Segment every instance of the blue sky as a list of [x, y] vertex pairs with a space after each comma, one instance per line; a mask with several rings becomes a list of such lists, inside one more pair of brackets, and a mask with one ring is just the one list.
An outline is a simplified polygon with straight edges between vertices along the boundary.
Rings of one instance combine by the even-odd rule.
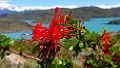
[[46, 9], [55, 8], [56, 6], [64, 8], [74, 8], [88, 6], [96, 6], [102, 8], [107, 8], [116, 7], [120, 7], [120, 0], [0, 0], [0, 7], [2, 5], [3, 6], [7, 5], [6, 6], [12, 5], [13, 6], [19, 6], [23, 8], [21, 9], [17, 8], [16, 10], [21, 10], [19, 11], [26, 9], [39, 9], [37, 8], [42, 9]]
[[96, 5], [107, 5], [111, 6], [112, 5], [116, 5], [120, 4], [120, 0], [7, 0], [12, 4], [26, 6], [48, 6], [61, 5], [73, 5], [80, 6], [93, 5], [93, 6]]

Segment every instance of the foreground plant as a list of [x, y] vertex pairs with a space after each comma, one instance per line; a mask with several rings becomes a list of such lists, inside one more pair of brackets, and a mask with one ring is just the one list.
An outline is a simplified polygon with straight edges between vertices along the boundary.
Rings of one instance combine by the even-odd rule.
[[[43, 23], [37, 23], [36, 26], [34, 26], [32, 33], [33, 34], [32, 39], [33, 41], [37, 41], [35, 40], [39, 41], [39, 44], [32, 49], [34, 49], [39, 48], [37, 53], [36, 56], [37, 57], [38, 57], [42, 60], [40, 61], [47, 59], [49, 56], [52, 56], [53, 59], [57, 54], [58, 57], [58, 47], [59, 49], [58, 45], [60, 45], [60, 39], [65, 38], [70, 38], [74, 36], [76, 36], [76, 34], [70, 34], [68, 33], [75, 31], [71, 29], [67, 29], [69, 28], [62, 26], [65, 25], [65, 17], [63, 13], [62, 12], [61, 10], [59, 13], [59, 8], [57, 7], [56, 6], [55, 11], [53, 19], [50, 24], [49, 28], [47, 28], [41, 25]], [[52, 51], [54, 53], [51, 55]]]
[[[111, 39], [110, 33], [105, 31], [105, 30], [101, 33], [93, 32], [95, 31], [91, 32], [83, 25], [84, 23], [85, 22], [81, 19], [78, 21], [71, 16], [71, 11], [68, 16], [64, 16], [63, 12], [57, 7], [56, 6], [54, 15], [49, 27], [49, 28], [44, 27], [41, 22], [37, 22], [36, 26], [33, 27], [32, 34], [32, 39], [28, 40], [16, 40], [15, 42], [9, 38], [3, 35], [0, 35], [0, 58], [4, 53], [4, 51], [9, 50], [9, 45], [10, 46], [18, 50], [17, 54], [19, 54], [27, 58], [31, 58], [37, 60], [41, 67], [46, 67], [46, 68], [50, 67], [55, 68], [72, 68], [78, 65], [78, 68], [111, 68], [119, 68], [120, 66], [120, 42], [116, 42], [115, 39]], [[17, 51], [10, 50], [10, 51], [15, 53]], [[25, 53], [29, 53], [32, 55], [27, 54]], [[11, 46], [13, 44], [14, 42], [14, 46]], [[79, 61], [79, 63], [77, 62], [75, 61]], [[29, 49], [33, 48], [32, 49], [32, 50]], [[117, 38], [119, 37], [118, 35]], [[27, 44], [24, 43], [26, 42]]]
[[[100, 34], [93, 31], [94, 32], [89, 32], [83, 24], [84, 24], [84, 21], [81, 19], [78, 21], [75, 19], [71, 17], [71, 12], [68, 16], [64, 16], [64, 15], [60, 9], [60, 12], [58, 6], [55, 10], [54, 16], [50, 24], [49, 28], [42, 26], [42, 23], [37, 23], [36, 26], [33, 27], [32, 34], [32, 41], [36, 41], [39, 43], [34, 47], [33, 48], [33, 54], [34, 52], [36, 56], [35, 56], [43, 66], [46, 65], [51, 65], [53, 60], [54, 60], [55, 56], [57, 56], [59, 57], [56, 61], [61, 59], [61, 56], [59, 56], [58, 51], [60, 51], [61, 46], [62, 47], [67, 49], [73, 52], [70, 53], [72, 54], [74, 58], [77, 57], [79, 57], [79, 67], [95, 68], [108, 67], [118, 68], [120, 65], [119, 61], [115, 61], [120, 59], [117, 59], [120, 57], [118, 53], [116, 52], [119, 52], [119, 49], [116, 48], [119, 47], [120, 49], [120, 46], [113, 46], [116, 44], [112, 42], [110, 35], [110, 33], [105, 31]], [[59, 66], [62, 65], [64, 67], [67, 62], [64, 63], [64, 61], [60, 61], [60, 63], [59, 62], [55, 62], [60, 64], [56, 64], [54, 64]], [[62, 57], [62, 60], [64, 60], [66, 59]], [[72, 66], [71, 62], [70, 65]], [[116, 56], [117, 54], [117, 58]], [[115, 49], [117, 50], [114, 50]]]
[[8, 37], [7, 37], [4, 35], [0, 35], [0, 58], [3, 58], [4, 56], [5, 51], [9, 50], [9, 47], [14, 44], [14, 41]]

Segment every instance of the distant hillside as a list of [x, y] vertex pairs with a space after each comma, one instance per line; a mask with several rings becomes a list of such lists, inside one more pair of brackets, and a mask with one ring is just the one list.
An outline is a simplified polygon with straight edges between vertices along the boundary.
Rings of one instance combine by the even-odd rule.
[[[72, 13], [72, 16], [76, 18], [80, 18], [81, 17], [86, 18], [101, 17], [114, 17], [118, 16], [116, 17], [120, 16], [120, 7], [117, 8], [105, 9], [100, 8], [96, 7], [80, 7], [82, 8], [78, 8], [72, 9], [62, 8], [63, 12], [66, 13], [68, 13], [71, 9]], [[14, 14], [10, 14], [6, 17], [8, 18], [21, 20], [22, 19], [34, 19], [39, 18], [43, 20], [41, 21], [47, 22], [52, 18], [54, 11], [55, 10], [52, 9], [48, 10], [36, 10], [24, 12], [18, 12]]]
[[3, 14], [11, 14], [16, 12], [17, 11], [13, 11], [5, 9], [4, 10], [0, 10], [0, 15]]
[[0, 18], [6, 17], [10, 14], [13, 14], [17, 12], [15, 11], [14, 11], [7, 9], [0, 8]]
[[32, 27], [26, 24], [19, 21], [16, 21], [8, 19], [0, 19], [0, 34], [1, 32], [5, 32], [18, 31], [22, 31], [31, 30], [32, 28]]

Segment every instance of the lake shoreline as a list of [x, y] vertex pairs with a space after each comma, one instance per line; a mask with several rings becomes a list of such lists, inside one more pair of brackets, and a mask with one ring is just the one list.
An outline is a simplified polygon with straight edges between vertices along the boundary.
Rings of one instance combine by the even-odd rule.
[[22, 32], [28, 32], [33, 30], [20, 30], [18, 31], [4, 31], [0, 32], [0, 34], [4, 34], [11, 33]]
[[110, 32], [110, 34], [111, 36], [120, 35], [120, 31], [113, 31], [115, 32]]

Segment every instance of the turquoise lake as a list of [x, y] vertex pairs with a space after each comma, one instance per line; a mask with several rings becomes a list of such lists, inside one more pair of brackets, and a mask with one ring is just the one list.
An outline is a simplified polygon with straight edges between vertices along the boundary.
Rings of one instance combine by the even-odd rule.
[[[91, 31], [101, 32], [99, 31], [101, 31], [103, 27], [107, 29], [107, 31], [111, 32], [115, 31], [119, 31], [120, 29], [120, 25], [115, 25], [105, 24], [107, 23], [111, 21], [111, 20], [120, 19], [120, 17], [116, 17], [112, 18], [113, 17], [109, 18], [91, 18], [88, 22], [87, 20], [84, 24], [87, 28], [88, 29]], [[23, 31], [25, 32], [20, 32], [6, 33], [5, 35], [12, 38], [13, 39], [21, 39], [23, 36], [20, 35], [23, 34], [31, 34], [31, 31]], [[34, 20], [22, 20], [25, 22], [30, 22], [30, 23]], [[49, 27], [49, 24], [42, 24], [43, 26], [48, 27]], [[24, 39], [25, 37], [28, 38], [32, 38], [28, 36], [24, 36]], [[35, 26], [35, 23], [34, 24]]]

